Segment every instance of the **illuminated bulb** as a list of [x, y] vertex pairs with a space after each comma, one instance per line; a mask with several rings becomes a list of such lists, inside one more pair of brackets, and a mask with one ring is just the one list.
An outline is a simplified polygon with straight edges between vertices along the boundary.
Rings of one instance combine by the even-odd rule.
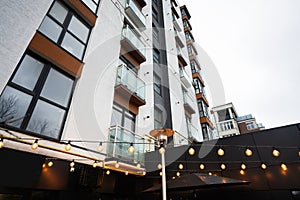
[[158, 169], [162, 169], [162, 165], [159, 163], [157, 166]]
[[146, 171], [143, 171], [142, 174], [145, 175], [146, 175]]
[[70, 166], [71, 168], [75, 166], [75, 162], [73, 160], [70, 164]]
[[134, 151], [133, 143], [130, 143], [130, 147], [128, 148], [128, 152], [131, 153], [135, 152]]
[[280, 156], [280, 154], [279, 150], [278, 150], [274, 148], [273, 147], [273, 151], [272, 152], [273, 156], [278, 157]]
[[222, 163], [220, 167], [221, 167], [222, 170], [225, 170], [226, 169], [226, 165]]
[[172, 177], [173, 181], [176, 177], [174, 176]]
[[161, 177], [163, 175], [161, 171], [160, 174]]
[[72, 166], [70, 169], [70, 172], [74, 172], [75, 170], [74, 166], [73, 168]]
[[225, 151], [221, 148], [219, 148], [217, 152], [219, 156], [223, 156], [225, 153]]
[[141, 168], [141, 164], [139, 163], [137, 163], [137, 168]]
[[245, 155], [249, 157], [253, 155], [253, 153], [251, 149], [247, 148], [245, 151]]
[[180, 172], [178, 172], [175, 174], [179, 177], [180, 176]]
[[287, 171], [288, 168], [287, 168], [286, 164], [282, 163], [280, 166], [282, 170]]
[[178, 167], [179, 169], [183, 169], [184, 165], [183, 167], [183, 164], [180, 163]]
[[200, 164], [199, 167], [202, 171], [205, 167], [205, 165], [204, 164]]
[[31, 146], [31, 149], [34, 150], [36, 150], [38, 147], [38, 141], [37, 138]]
[[93, 164], [93, 168], [96, 168], [98, 166], [98, 162], [96, 160]]
[[115, 167], [115, 168], [119, 168], [120, 164], [119, 166], [119, 162], [116, 162]]
[[71, 142], [69, 140], [65, 147], [66, 152], [67, 151], [70, 151], [71, 149]]
[[0, 147], [1, 149], [4, 145], [3, 138], [0, 138]]
[[263, 164], [262, 162], [261, 167], [264, 171], [267, 167], [268, 166], [264, 163]]
[[212, 172], [207, 173], [211, 176], [212, 174]]
[[245, 171], [244, 170], [240, 170], [240, 174], [243, 175], [245, 174]]
[[[300, 158], [300, 147], [298, 151], [298, 155]], [[1, 148], [1, 147], [0, 146], [0, 148]]]
[[241, 169], [245, 170], [246, 168], [246, 164], [242, 163], [241, 165]]
[[43, 162], [42, 168], [45, 168], [46, 166], [45, 162], [44, 164]]
[[51, 161], [48, 162], [48, 167], [52, 167], [54, 163]]
[[125, 173], [126, 177], [127, 176], [129, 172], [126, 170]]
[[107, 170], [106, 173], [108, 176], [110, 174], [110, 170]]
[[191, 156], [195, 154], [195, 152], [194, 148], [191, 147], [188, 152], [189, 152], [189, 156], [190, 154]]
[[98, 148], [98, 152], [100, 152], [100, 154], [103, 150], [102, 142], [100, 142]]

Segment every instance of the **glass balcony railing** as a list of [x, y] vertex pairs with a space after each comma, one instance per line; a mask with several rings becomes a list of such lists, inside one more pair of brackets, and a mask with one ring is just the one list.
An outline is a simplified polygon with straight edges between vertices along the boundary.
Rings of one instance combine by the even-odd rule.
[[[119, 126], [114, 126], [109, 129], [109, 142], [107, 146], [107, 156], [110, 157], [122, 159], [122, 160], [132, 162], [144, 164], [144, 155], [145, 151], [144, 140], [143, 138], [124, 128]], [[131, 143], [134, 148], [134, 152], [132, 153], [128, 152], [128, 147], [129, 149]]]
[[[133, 21], [135, 21], [135, 17], [140, 21], [140, 23], [136, 25], [141, 26], [139, 25], [145, 26], [146, 20], [146, 18], [142, 12], [137, 6], [133, 0], [127, 0], [125, 7], [126, 11], [129, 8], [134, 12], [129, 14], [133, 14], [135, 15], [133, 18], [133, 16], [131, 17]], [[141, 28], [140, 26], [139, 28]]]
[[192, 124], [190, 122], [188, 125], [188, 133], [189, 139], [191, 137], [197, 139], [199, 139], [198, 129]]
[[189, 78], [187, 74], [183, 68], [181, 66], [179, 69], [180, 78], [181, 80], [187, 88], [191, 87], [191, 83]]
[[126, 65], [122, 64], [118, 67], [117, 71], [116, 84], [117, 85], [122, 85], [129, 89], [130, 91], [134, 93], [143, 100], [145, 100], [145, 83], [139, 78], [137, 76], [134, 72], [129, 69]]
[[137, 35], [138, 34], [135, 34], [133, 30], [129, 28], [128, 24], [124, 29], [123, 27], [122, 34], [122, 39], [126, 38], [127, 39], [133, 44], [137, 51], [138, 50], [145, 58], [146, 53], [146, 49], [144, 44], [142, 42]]
[[184, 92], [183, 96], [184, 104], [188, 104], [189, 105], [193, 108], [193, 101], [191, 97], [186, 93], [188, 92]]

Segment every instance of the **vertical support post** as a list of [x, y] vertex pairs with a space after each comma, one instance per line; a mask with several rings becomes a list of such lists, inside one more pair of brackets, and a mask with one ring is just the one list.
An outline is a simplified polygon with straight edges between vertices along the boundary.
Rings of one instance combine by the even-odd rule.
[[162, 146], [159, 150], [160, 155], [161, 153], [162, 169], [162, 194], [163, 198], [161, 199], [165, 200], [167, 199], [166, 190], [166, 178], [165, 163], [165, 148], [163, 147]]

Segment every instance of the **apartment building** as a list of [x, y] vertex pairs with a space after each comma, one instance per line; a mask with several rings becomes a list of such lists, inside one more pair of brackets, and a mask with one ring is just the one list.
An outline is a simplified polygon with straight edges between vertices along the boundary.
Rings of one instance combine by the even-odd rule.
[[[89, 167], [115, 171], [140, 176], [145, 175], [144, 153], [155, 150], [155, 140], [148, 134], [151, 130], [161, 128], [170, 128], [176, 133], [169, 140], [169, 148], [207, 140], [209, 131], [212, 127], [207, 112], [208, 103], [203, 89], [204, 83], [200, 74], [200, 65], [195, 56], [196, 50], [193, 46], [191, 27], [186, 25], [190, 17], [186, 7], [180, 7], [178, 0], [155, 0], [151, 1], [141, 0], [42, 0], [38, 2], [31, 0], [27, 1], [1, 1], [1, 27], [0, 94], [0, 124], [1, 148], [6, 155], [11, 158], [11, 162], [1, 166], [8, 176], [14, 174], [10, 167], [17, 162], [25, 162], [21, 158], [14, 161], [16, 153], [31, 160], [26, 169], [35, 169], [31, 179], [23, 182], [12, 176], [10, 184], [0, 181], [1, 185], [11, 188], [52, 189], [61, 190], [67, 183], [60, 179], [68, 179], [70, 172], [82, 173]], [[46, 175], [37, 176], [49, 168], [61, 184], [50, 183]], [[59, 172], [66, 172], [59, 176]]]

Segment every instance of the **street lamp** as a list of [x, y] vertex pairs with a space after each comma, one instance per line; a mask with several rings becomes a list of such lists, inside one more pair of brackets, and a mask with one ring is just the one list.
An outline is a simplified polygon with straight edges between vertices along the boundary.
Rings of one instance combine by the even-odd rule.
[[162, 190], [163, 198], [161, 199], [165, 200], [167, 199], [166, 190], [166, 180], [165, 161], [165, 148], [167, 144], [167, 138], [173, 135], [174, 134], [174, 130], [167, 128], [163, 128], [159, 129], [156, 129], [151, 131], [150, 134], [152, 137], [157, 138], [157, 139], [159, 143], [159, 153], [161, 154], [162, 178]]

